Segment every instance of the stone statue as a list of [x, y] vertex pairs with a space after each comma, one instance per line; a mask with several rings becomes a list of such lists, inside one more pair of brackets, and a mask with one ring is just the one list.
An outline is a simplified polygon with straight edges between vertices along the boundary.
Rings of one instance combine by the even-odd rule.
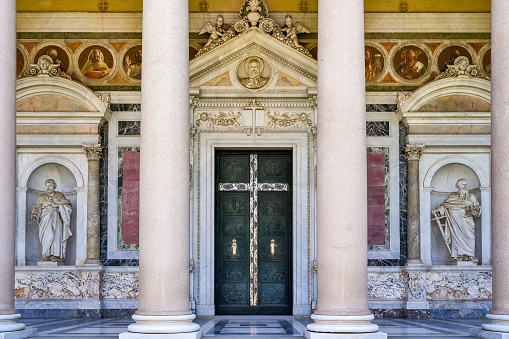
[[240, 79], [241, 84], [247, 88], [252, 89], [257, 89], [263, 87], [268, 82], [269, 78], [261, 77], [262, 72], [264, 67], [264, 63], [262, 59], [258, 57], [254, 56], [247, 59], [244, 66], [247, 73], [249, 77]]
[[292, 41], [295, 45], [295, 47], [302, 47], [299, 43], [297, 35], [303, 33], [310, 33], [310, 31], [303, 25], [297, 22], [294, 25], [292, 16], [288, 15], [285, 18], [285, 26], [281, 27], [281, 31], [286, 33], [286, 35], [287, 39]]
[[207, 22], [202, 28], [199, 34], [209, 33], [210, 35], [208, 40], [204, 48], [209, 46], [212, 42], [214, 42], [218, 40], [225, 35], [228, 30], [230, 26], [226, 24], [224, 24], [224, 18], [222, 15], [218, 15], [216, 19], [216, 25], [212, 26], [211, 22]]
[[[481, 207], [477, 199], [474, 194], [469, 192], [467, 188], [467, 179], [459, 179], [456, 184], [456, 188], [458, 188], [458, 192], [451, 193], [437, 209], [431, 210], [435, 215], [445, 241], [448, 246], [453, 261], [468, 261], [476, 264], [478, 260], [475, 256], [475, 226], [474, 217], [479, 217], [481, 213]], [[445, 224], [439, 221], [445, 219]]]
[[53, 179], [46, 179], [45, 184], [47, 191], [39, 196], [33, 208], [31, 216], [31, 222], [37, 223], [39, 227], [39, 237], [42, 248], [42, 261], [63, 261], [65, 257], [67, 241], [72, 234], [70, 228], [71, 217], [72, 209], [70, 201], [65, 198], [64, 194], [55, 190], [57, 186]]

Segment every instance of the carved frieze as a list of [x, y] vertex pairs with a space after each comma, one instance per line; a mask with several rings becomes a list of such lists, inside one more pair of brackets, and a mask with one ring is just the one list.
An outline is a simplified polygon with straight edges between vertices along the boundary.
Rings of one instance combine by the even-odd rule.
[[196, 120], [196, 126], [199, 127], [205, 126], [213, 128], [216, 127], [228, 127], [241, 128], [241, 124], [240, 122], [241, 116], [241, 112], [224, 112], [218, 111], [220, 112], [204, 112], [199, 114]]
[[267, 111], [267, 128], [280, 128], [289, 127], [298, 128], [307, 127], [311, 127], [313, 123], [309, 113], [299, 112], [273, 112]]

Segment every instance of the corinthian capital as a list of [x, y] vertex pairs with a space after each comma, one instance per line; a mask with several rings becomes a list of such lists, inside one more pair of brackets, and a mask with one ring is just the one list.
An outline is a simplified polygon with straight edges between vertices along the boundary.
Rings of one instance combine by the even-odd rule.
[[412, 160], [416, 160], [418, 161], [422, 155], [425, 145], [407, 145], [405, 148], [405, 156], [408, 161]]
[[99, 144], [95, 145], [84, 145], [82, 146], [85, 151], [87, 159], [90, 161], [91, 160], [99, 160], [102, 155], [102, 146]]

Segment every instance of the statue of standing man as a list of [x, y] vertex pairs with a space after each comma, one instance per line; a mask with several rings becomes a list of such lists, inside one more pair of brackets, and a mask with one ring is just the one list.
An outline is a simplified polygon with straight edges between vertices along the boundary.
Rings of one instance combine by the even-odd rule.
[[431, 211], [437, 216], [437, 220], [445, 218], [445, 226], [442, 230], [445, 241], [450, 246], [451, 256], [454, 261], [469, 261], [477, 264], [478, 259], [475, 256], [475, 225], [474, 218], [480, 216], [481, 212], [481, 206], [474, 194], [469, 192], [467, 188], [467, 179], [459, 179], [456, 184], [457, 192], [451, 193], [437, 209]]
[[70, 228], [71, 217], [72, 209], [71, 202], [65, 198], [64, 194], [55, 190], [57, 186], [53, 179], [48, 179], [45, 181], [46, 193], [40, 195], [37, 200], [33, 208], [31, 216], [31, 221], [37, 223], [39, 227], [39, 237], [42, 248], [42, 261], [63, 261], [65, 257], [67, 241], [72, 234]]

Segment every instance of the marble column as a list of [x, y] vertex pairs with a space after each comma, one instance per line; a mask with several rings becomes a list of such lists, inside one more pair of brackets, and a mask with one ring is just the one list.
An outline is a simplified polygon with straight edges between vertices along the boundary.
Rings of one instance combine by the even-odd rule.
[[370, 322], [374, 317], [368, 308], [367, 287], [367, 174], [364, 60], [364, 10], [363, 1], [340, 0], [319, 0], [319, 32], [328, 32], [333, 26], [337, 34], [319, 34], [317, 152], [317, 309], [311, 317], [315, 321], [307, 326], [306, 338], [386, 338], [386, 334], [378, 332], [378, 326]]
[[195, 317], [190, 309], [189, 264], [190, 260], [189, 179], [189, 115], [188, 0], [148, 0], [143, 2], [143, 45], [144, 65], [141, 89], [142, 102], [140, 170], [139, 301], [139, 308], [133, 318], [137, 322], [128, 327], [128, 333], [121, 334], [120, 338], [201, 338], [200, 326], [192, 321]]
[[424, 149], [424, 145], [407, 145], [405, 148], [405, 154], [408, 166], [408, 195], [407, 218], [407, 266], [418, 265], [422, 265], [422, 262], [420, 252], [420, 195], [419, 190], [420, 186], [419, 181], [419, 161], [422, 155]]
[[14, 301], [15, 277], [15, 246], [16, 224], [16, 0], [1, 0], [0, 5], [0, 48], [5, 59], [1, 62], [4, 75], [0, 84], [0, 160], [0, 201], [2, 205], [0, 212], [0, 309], [0, 338], [25, 338], [35, 334], [36, 330], [25, 330], [25, 325], [17, 321], [21, 316], [15, 308]]
[[509, 267], [508, 263], [509, 257], [509, 208], [509, 175], [509, 135], [506, 130], [509, 123], [509, 84], [505, 75], [509, 65], [509, 34], [509, 2], [505, 0], [491, 0], [491, 46], [492, 50], [491, 55], [492, 74], [491, 79], [492, 103], [491, 130], [491, 181], [492, 253], [492, 309], [487, 316], [489, 323], [483, 324], [482, 330], [474, 329], [472, 334], [482, 338], [509, 338], [509, 280]]
[[100, 202], [99, 179], [99, 160], [102, 153], [102, 149], [101, 145], [82, 145], [88, 161], [88, 180], [87, 203], [87, 258], [84, 264], [101, 265], [100, 254]]

